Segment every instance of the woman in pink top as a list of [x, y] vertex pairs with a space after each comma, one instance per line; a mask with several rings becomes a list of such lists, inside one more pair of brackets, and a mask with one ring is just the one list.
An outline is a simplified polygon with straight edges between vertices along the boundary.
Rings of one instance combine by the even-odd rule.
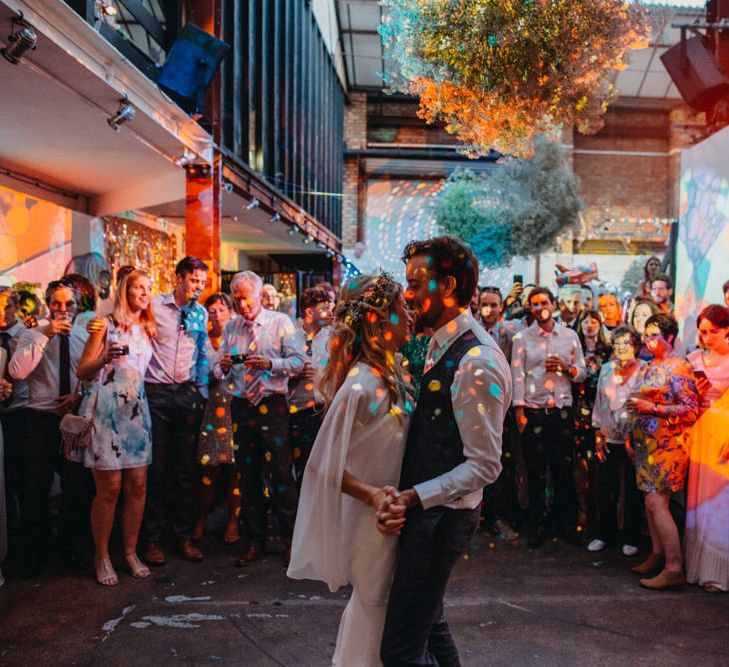
[[702, 349], [691, 352], [687, 358], [693, 368], [701, 401], [701, 416], [691, 431], [691, 441], [685, 538], [687, 582], [700, 584], [709, 592], [729, 591], [729, 308], [711, 304], [700, 313], [697, 322]]

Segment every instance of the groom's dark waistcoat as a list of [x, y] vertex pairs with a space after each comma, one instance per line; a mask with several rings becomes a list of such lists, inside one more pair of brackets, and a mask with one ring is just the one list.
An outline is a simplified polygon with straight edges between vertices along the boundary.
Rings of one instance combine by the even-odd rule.
[[480, 342], [474, 332], [469, 330], [456, 339], [431, 369], [423, 375], [419, 399], [411, 420], [401, 476], [400, 488], [407, 489], [445, 473], [465, 461], [464, 448], [457, 425], [452, 405], [451, 386], [460, 361], [469, 349], [478, 346]]

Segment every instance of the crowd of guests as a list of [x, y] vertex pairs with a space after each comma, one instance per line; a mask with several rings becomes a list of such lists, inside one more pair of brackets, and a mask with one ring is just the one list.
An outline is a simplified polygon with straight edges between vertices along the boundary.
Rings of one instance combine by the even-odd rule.
[[[185, 257], [176, 267], [174, 291], [155, 295], [147, 275], [131, 266], [119, 269], [111, 307], [98, 305], [93, 284], [75, 273], [48, 284], [39, 317], [28, 316], [23, 306], [26, 294], [0, 287], [0, 421], [3, 433], [5, 486], [0, 509], [24, 579], [39, 574], [52, 551], [51, 490], [57, 473], [62, 488], [54, 552], [68, 567], [83, 568], [90, 535], [96, 581], [105, 586], [120, 583], [108, 546], [115, 523], [119, 519], [124, 568], [135, 578], [166, 562], [170, 534], [180, 557], [192, 562], [204, 560], [200, 545], [216, 498], [223, 497], [227, 509], [223, 541], [241, 545], [235, 564], [244, 566], [262, 557], [274, 526], [288, 562], [302, 476], [326, 408], [318, 383], [330, 354], [337, 296], [331, 284], [321, 283], [302, 292], [297, 321], [279, 311], [276, 289], [248, 270], [235, 274], [227, 293], [214, 293], [200, 303], [209, 268], [196, 257]], [[621, 300], [614, 290], [567, 284], [556, 295], [546, 286], [514, 284], [505, 298], [499, 287], [481, 287], [470, 304], [474, 316], [497, 343], [512, 368], [513, 405], [504, 422], [501, 476], [483, 492], [483, 527], [507, 540], [516, 540], [525, 528], [528, 548], [538, 549], [550, 534], [594, 552], [619, 545], [627, 558], [639, 553], [646, 530], [651, 544], [650, 556], [634, 568], [643, 586], [655, 589], [681, 588], [687, 580], [711, 591], [729, 590], [729, 427], [729, 281], [724, 286], [726, 305], [709, 305], [699, 314], [697, 346], [684, 359], [673, 351], [679, 327], [671, 312], [671, 282], [652, 257], [633, 298]], [[95, 424], [87, 446], [69, 446], [62, 434], [67, 413], [88, 417]], [[417, 389], [429, 338], [415, 336], [400, 352]]]
[[538, 549], [550, 533], [595, 552], [622, 544], [622, 553], [630, 558], [640, 551], [645, 525], [652, 549], [647, 560], [633, 567], [643, 586], [653, 589], [681, 589], [687, 580], [710, 591], [729, 590], [729, 445], [725, 437], [729, 429], [729, 283], [724, 284], [725, 305], [707, 305], [698, 316], [696, 346], [684, 358], [674, 351], [679, 326], [671, 311], [672, 284], [668, 276], [659, 272], [660, 261], [653, 257], [646, 263], [645, 276], [632, 297], [622, 299], [608, 286], [596, 294], [592, 287], [568, 284], [555, 295], [545, 286], [514, 284], [505, 300], [497, 287], [482, 287], [471, 308], [498, 342], [511, 364], [514, 388], [513, 411], [504, 427], [503, 472], [496, 484], [484, 492], [484, 519], [488, 528], [509, 540], [517, 537], [514, 528], [525, 527], [528, 548]]

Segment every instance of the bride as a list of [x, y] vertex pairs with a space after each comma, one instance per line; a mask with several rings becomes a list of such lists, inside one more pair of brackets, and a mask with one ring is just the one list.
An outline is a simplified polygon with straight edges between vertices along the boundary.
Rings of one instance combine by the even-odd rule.
[[295, 579], [314, 579], [324, 581], [332, 592], [350, 583], [354, 590], [340, 622], [333, 664], [349, 667], [380, 666], [379, 653], [388, 599], [397, 553], [397, 537], [405, 519], [391, 520], [384, 524], [375, 521], [375, 510], [396, 497], [412, 401], [396, 352], [409, 338], [410, 320], [401, 286], [385, 273], [379, 276], [358, 276], [344, 288], [330, 339], [330, 356], [322, 374], [320, 386], [329, 406], [305, 470], [296, 521], [288, 576]]

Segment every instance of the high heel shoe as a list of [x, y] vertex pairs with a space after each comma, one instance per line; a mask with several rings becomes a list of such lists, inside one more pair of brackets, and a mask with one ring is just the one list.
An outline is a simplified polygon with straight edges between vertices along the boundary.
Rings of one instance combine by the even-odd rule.
[[124, 558], [128, 569], [131, 575], [136, 578], [147, 578], [150, 574], [150, 570], [139, 558], [135, 552], [131, 554], [125, 554]]
[[95, 562], [96, 580], [100, 585], [109, 586], [113, 586], [119, 583], [118, 577], [112, 565], [111, 561], [106, 557]]

